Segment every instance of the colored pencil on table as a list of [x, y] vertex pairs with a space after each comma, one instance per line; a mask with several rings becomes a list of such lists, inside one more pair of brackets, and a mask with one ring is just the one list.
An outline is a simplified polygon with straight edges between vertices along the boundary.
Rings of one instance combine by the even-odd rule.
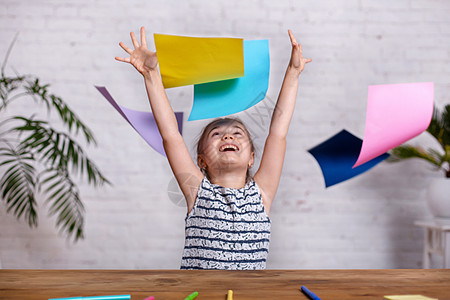
[[306, 294], [311, 300], [321, 300], [321, 299], [307, 288], [305, 286], [301, 286], [301, 288], [302, 292]]
[[108, 295], [106, 296], [93, 296], [81, 297], [61, 298], [54, 298], [48, 300], [130, 300], [132, 296], [128, 295]]
[[196, 292], [194, 292], [185, 298], [184, 300], [191, 300], [195, 299], [198, 295], [198, 292], [194, 291]]

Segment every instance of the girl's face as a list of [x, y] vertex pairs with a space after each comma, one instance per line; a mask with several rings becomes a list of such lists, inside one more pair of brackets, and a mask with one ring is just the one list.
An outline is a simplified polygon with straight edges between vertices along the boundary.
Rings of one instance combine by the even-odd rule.
[[229, 124], [220, 125], [212, 127], [206, 135], [203, 151], [199, 158], [199, 166], [202, 168], [208, 167], [208, 170], [215, 169], [221, 169], [230, 167], [237, 168], [241, 168], [247, 170], [254, 162], [254, 154], [248, 134], [244, 127], [239, 122], [234, 122]]

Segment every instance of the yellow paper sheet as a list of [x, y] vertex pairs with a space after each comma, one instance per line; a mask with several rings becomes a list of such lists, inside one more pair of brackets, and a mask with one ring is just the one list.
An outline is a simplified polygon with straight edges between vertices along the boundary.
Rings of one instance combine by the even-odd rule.
[[390, 300], [439, 300], [436, 298], [432, 298], [420, 295], [392, 295], [388, 296], [384, 296], [385, 299]]
[[154, 34], [154, 39], [163, 83], [165, 88], [204, 83], [236, 78], [244, 76], [243, 39], [233, 38], [206, 38], [188, 37], [158, 34]]

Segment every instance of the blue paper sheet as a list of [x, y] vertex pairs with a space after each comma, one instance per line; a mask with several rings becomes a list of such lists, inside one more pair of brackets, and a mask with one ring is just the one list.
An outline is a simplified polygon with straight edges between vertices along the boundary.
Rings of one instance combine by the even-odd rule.
[[268, 40], [244, 40], [244, 77], [222, 81], [200, 84], [194, 86], [194, 98], [193, 105], [188, 121], [220, 117], [229, 115], [243, 111], [253, 106], [264, 99], [268, 88], [270, 63], [269, 54], [269, 47]]
[[319, 164], [322, 171], [326, 187], [329, 187], [336, 184], [354, 177], [367, 171], [388, 157], [389, 157], [389, 154], [385, 153], [369, 161], [358, 167], [352, 168], [358, 158], [362, 144], [362, 140], [345, 130], [343, 130], [332, 137], [308, 151], [312, 154]]
[[[97, 89], [108, 101], [122, 116], [139, 134], [152, 148], [162, 155], [166, 156], [163, 145], [163, 142], [155, 120], [153, 114], [149, 112], [137, 111], [126, 108], [117, 104], [105, 87], [95, 86]], [[178, 128], [181, 134], [182, 132], [183, 112], [176, 112], [175, 114], [178, 124]]]

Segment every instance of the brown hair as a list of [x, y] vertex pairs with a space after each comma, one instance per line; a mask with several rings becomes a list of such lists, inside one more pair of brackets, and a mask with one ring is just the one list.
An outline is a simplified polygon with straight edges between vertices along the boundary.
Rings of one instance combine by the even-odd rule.
[[[227, 117], [225, 118], [219, 118], [214, 120], [207, 125], [203, 130], [197, 143], [197, 160], [202, 153], [203, 155], [204, 145], [205, 141], [207, 137], [207, 135], [213, 127], [220, 126], [232, 125], [234, 123], [240, 124], [243, 128], [249, 139], [250, 146], [251, 148], [251, 152], [255, 153], [255, 148], [250, 134], [245, 125], [240, 119], [233, 117], [234, 118]], [[250, 167], [248, 167], [246, 175], [246, 181], [250, 180]], [[209, 175], [206, 169], [201, 169], [202, 173], [210, 180]]]

